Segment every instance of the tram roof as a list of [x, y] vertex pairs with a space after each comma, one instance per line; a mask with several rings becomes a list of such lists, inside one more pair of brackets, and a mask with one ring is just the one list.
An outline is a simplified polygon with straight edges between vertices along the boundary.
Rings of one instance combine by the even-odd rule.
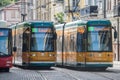
[[53, 26], [54, 25], [52, 21], [26, 21], [24, 22], [18, 23], [10, 26], [10, 28], [14, 28], [18, 25], [18, 27], [16, 28], [21, 27], [19, 25], [28, 25], [41, 26]]
[[[84, 20], [79, 20], [75, 21], [66, 23], [65, 27], [70, 27], [68, 26], [73, 27], [75, 26], [73, 25], [79, 25], [77, 26], [82, 25], [84, 25], [88, 22]], [[61, 28], [64, 24], [59, 24], [54, 26], [57, 28]]]
[[51, 26], [52, 27], [54, 25], [52, 21], [30, 21], [28, 22], [32, 25], [39, 26]]
[[110, 20], [102, 19], [98, 20], [100, 19], [96, 20], [89, 20], [87, 23], [87, 25], [99, 25], [97, 24], [102, 25], [111, 25], [111, 24]]

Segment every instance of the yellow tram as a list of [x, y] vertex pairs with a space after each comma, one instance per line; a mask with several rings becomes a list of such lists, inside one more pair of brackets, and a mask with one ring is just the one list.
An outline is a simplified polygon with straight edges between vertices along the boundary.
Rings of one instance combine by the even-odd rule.
[[[113, 65], [113, 59], [112, 42], [112, 29], [111, 22], [108, 20], [91, 20], [87, 21], [79, 20], [78, 21], [70, 22], [65, 24], [65, 27], [64, 24], [57, 25], [55, 26], [57, 34], [57, 65], [76, 67], [87, 68], [95, 68], [104, 70], [108, 67], [112, 67]], [[63, 25], [64, 27], [64, 38], [63, 35]], [[62, 46], [62, 40], [64, 44]], [[63, 46], [63, 50], [62, 52], [62, 48]]]
[[53, 23], [54, 22], [44, 21], [27, 21], [25, 22], [19, 23], [15, 25], [10, 26], [11, 29], [12, 27], [13, 43], [14, 48], [16, 48], [16, 53], [13, 55], [15, 56], [14, 59], [14, 64], [19, 64], [27, 66], [31, 66], [46, 67], [50, 67], [55, 65], [56, 59], [56, 34], [55, 29]]

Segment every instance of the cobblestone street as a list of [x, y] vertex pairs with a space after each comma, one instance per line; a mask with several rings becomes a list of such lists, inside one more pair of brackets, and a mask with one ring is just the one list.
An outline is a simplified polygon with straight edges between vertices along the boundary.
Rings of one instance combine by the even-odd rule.
[[9, 73], [3, 72], [0, 73], [0, 80], [77, 80], [75, 79], [74, 78], [74, 77], [67, 75], [64, 73], [53, 69], [47, 70], [31, 70], [21, 69], [13, 67], [10, 71]]
[[36, 70], [22, 69], [13, 67], [10, 71], [11, 72], [0, 72], [0, 80], [119, 80], [120, 78], [120, 69], [109, 68], [105, 71], [84, 71], [76, 70], [78, 71], [70, 69], [62, 68], [53, 67], [52, 69], [46, 70]]
[[15, 67], [11, 69], [9, 73], [1, 72], [0, 75], [0, 80], [42, 80], [41, 75], [38, 73], [34, 71], [30, 70], [25, 70], [17, 68], [16, 69]]

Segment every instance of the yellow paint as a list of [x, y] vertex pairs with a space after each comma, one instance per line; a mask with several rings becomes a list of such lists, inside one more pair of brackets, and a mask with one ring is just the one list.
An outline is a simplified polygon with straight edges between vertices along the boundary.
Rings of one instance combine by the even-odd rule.
[[25, 52], [22, 54], [23, 60], [23, 62], [32, 61], [56, 61], [56, 53], [54, 52]]
[[85, 30], [84, 27], [79, 27], [78, 30], [79, 33], [82, 34], [86, 31]]
[[80, 6], [79, 4], [80, 8], [82, 8], [86, 7], [85, 2], [85, 0], [80, 0]]
[[77, 59], [79, 63], [80, 62], [84, 62], [86, 59], [86, 62], [112, 62], [113, 60], [113, 53], [111, 52], [79, 52], [78, 55]]

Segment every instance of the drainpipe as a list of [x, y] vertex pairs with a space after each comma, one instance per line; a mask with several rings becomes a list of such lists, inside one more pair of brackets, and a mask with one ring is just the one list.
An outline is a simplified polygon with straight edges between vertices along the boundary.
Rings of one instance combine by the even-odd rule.
[[104, 18], [106, 18], [106, 0], [104, 0], [104, 8], [103, 15], [104, 13]]

